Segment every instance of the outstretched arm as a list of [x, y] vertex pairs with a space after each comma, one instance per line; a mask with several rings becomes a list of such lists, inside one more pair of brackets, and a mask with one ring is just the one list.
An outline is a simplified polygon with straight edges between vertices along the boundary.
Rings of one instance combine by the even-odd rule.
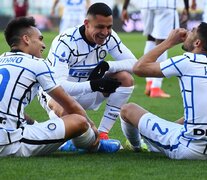
[[160, 68], [160, 63], [155, 61], [157, 60], [157, 58], [165, 51], [170, 48], [182, 42], [186, 39], [187, 32], [188, 31], [182, 28], [180, 28], [172, 31], [166, 40], [165, 40], [160, 44], [158, 45], [152, 50], [140, 58], [137, 62], [133, 68], [133, 72], [137, 75], [143, 77], [162, 77], [164, 76]]
[[83, 116], [86, 117], [86, 113], [85, 111], [77, 101], [75, 101], [75, 99], [66, 93], [61, 86], [58, 86], [58, 87], [54, 89], [48, 93], [57, 103], [63, 107], [64, 111], [68, 114], [78, 114]]

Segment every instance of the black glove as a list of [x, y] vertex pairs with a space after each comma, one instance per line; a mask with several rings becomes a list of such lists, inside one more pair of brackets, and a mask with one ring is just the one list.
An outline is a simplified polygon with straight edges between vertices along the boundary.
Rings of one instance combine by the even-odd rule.
[[104, 76], [105, 72], [109, 70], [109, 64], [105, 61], [103, 61], [99, 63], [93, 70], [90, 74], [88, 80], [93, 80], [100, 79]]
[[111, 93], [115, 92], [115, 91], [121, 84], [122, 83], [118, 81], [118, 80], [110, 78], [105, 77], [100, 79], [95, 80], [91, 80], [90, 83], [92, 91], [97, 91], [105, 93]]

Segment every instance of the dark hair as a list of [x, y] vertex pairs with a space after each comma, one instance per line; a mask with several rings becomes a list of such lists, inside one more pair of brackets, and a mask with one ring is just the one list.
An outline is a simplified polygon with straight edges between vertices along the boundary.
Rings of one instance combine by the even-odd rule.
[[104, 17], [110, 16], [112, 15], [112, 11], [110, 7], [104, 3], [95, 3], [93, 4], [89, 7], [89, 8], [87, 12], [87, 15], [91, 15], [94, 16], [99, 15], [106, 16]]
[[21, 36], [24, 34], [28, 34], [29, 32], [27, 31], [31, 26], [36, 27], [34, 18], [32, 17], [17, 17], [19, 18], [12, 19], [7, 25], [4, 32], [5, 38], [9, 46], [11, 47], [18, 44], [20, 41]]
[[203, 44], [203, 50], [207, 51], [207, 23], [203, 22], [200, 22], [202, 23], [198, 26], [197, 31], [197, 33]]

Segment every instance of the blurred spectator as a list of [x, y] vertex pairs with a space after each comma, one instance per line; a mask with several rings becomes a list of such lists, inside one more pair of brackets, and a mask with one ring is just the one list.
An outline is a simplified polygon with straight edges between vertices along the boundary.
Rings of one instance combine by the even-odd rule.
[[29, 6], [29, 4], [28, 0], [13, 0], [13, 8], [15, 17], [26, 16], [28, 12]]
[[55, 14], [55, 9], [58, 3], [61, 2], [63, 6], [63, 12], [60, 24], [59, 31], [61, 33], [68, 28], [76, 26], [82, 23], [84, 20], [86, 13], [87, 10], [90, 5], [90, 0], [80, 0], [76, 1], [60, 0], [54, 0], [54, 3], [52, 7], [51, 15], [54, 16]]
[[49, 30], [53, 29], [52, 28], [52, 24], [50, 20], [50, 19], [43, 15], [39, 14], [32, 14], [31, 16], [35, 19], [36, 25], [37, 28], [42, 31]]

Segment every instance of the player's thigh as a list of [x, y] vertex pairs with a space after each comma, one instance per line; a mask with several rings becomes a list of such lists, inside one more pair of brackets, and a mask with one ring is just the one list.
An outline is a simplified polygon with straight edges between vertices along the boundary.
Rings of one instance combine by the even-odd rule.
[[33, 125], [26, 125], [24, 128], [23, 134], [23, 138], [21, 141], [19, 149], [16, 153], [15, 155], [18, 156], [31, 156], [48, 154], [53, 152], [57, 150], [60, 145], [64, 142], [65, 136], [65, 126], [63, 120], [59, 118], [55, 118], [57, 119], [53, 119], [40, 123], [36, 123]]
[[182, 125], [165, 120], [151, 113], [146, 113], [140, 119], [138, 127], [141, 134], [146, 141], [149, 146], [150, 150], [153, 151], [158, 152], [156, 151], [166, 154], [167, 151], [172, 150], [172, 148], [177, 148], [179, 144], [178, 139], [179, 134], [180, 136], [180, 130], [182, 127]]
[[143, 9], [142, 11], [141, 9], [141, 16], [144, 28], [143, 26], [143, 34], [146, 35], [146, 36], [151, 34], [153, 29], [154, 15], [154, 11], [152, 10], [147, 9]]
[[80, 104], [84, 109], [89, 110], [96, 110], [100, 107], [102, 103], [106, 98], [107, 97], [104, 97], [102, 93], [98, 92], [93, 92], [91, 93], [90, 93], [79, 96], [74, 97]]
[[151, 35], [156, 39], [166, 39], [171, 31], [174, 29], [179, 27], [179, 20], [177, 11], [176, 11], [172, 9], [162, 9], [158, 10], [155, 10], [154, 24], [152, 33]]

